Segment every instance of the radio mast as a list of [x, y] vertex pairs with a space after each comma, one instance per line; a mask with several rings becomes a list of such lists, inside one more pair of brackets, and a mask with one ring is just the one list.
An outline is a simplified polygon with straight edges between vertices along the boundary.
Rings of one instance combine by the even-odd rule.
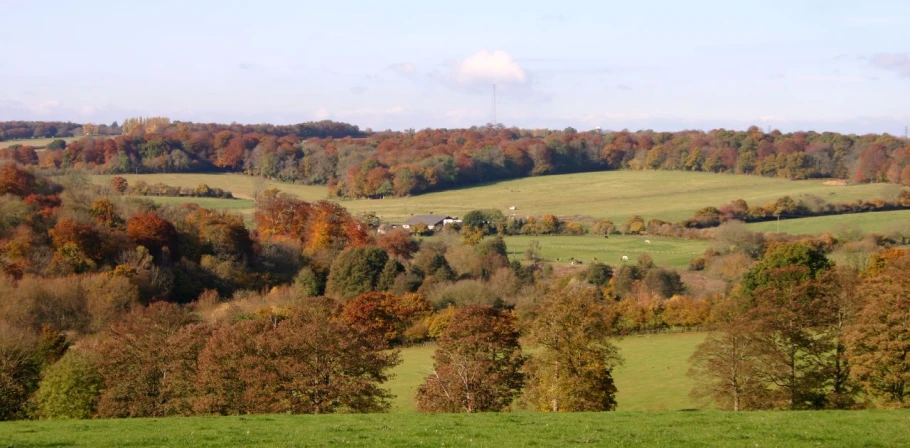
[[493, 122], [494, 126], [498, 123], [497, 121], [496, 100], [496, 86], [497, 85], [493, 84]]

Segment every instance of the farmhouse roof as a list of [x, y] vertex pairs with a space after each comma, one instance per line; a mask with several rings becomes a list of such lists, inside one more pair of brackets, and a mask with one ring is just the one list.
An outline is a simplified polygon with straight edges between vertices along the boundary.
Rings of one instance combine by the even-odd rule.
[[429, 226], [438, 224], [446, 219], [451, 218], [446, 215], [415, 215], [408, 220], [405, 224], [410, 225], [424, 224]]

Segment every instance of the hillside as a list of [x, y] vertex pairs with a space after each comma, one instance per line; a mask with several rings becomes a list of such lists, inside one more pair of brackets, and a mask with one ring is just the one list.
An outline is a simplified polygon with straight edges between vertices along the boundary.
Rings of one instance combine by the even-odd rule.
[[[690, 217], [695, 210], [707, 206], [718, 206], [736, 199], [743, 199], [752, 204], [759, 205], [783, 196], [818, 195], [831, 203], [880, 197], [893, 194], [895, 186], [886, 184], [862, 184], [846, 186], [825, 185], [822, 180], [793, 181], [766, 177], [671, 171], [609, 171], [533, 177], [400, 198], [345, 200], [339, 202], [354, 213], [374, 212], [384, 220], [391, 222], [403, 221], [412, 215], [429, 213], [459, 215], [474, 209], [494, 208], [524, 216], [550, 213], [567, 217], [606, 217], [619, 224], [631, 215], [677, 221]], [[310, 186], [264, 181], [238, 174], [154, 174], [150, 175], [123, 175], [129, 182], [144, 181], [150, 184], [161, 182], [169, 185], [193, 187], [201, 183], [231, 191], [237, 197], [250, 199], [257, 188], [277, 188], [309, 201], [327, 198], [327, 188], [320, 186]], [[106, 184], [112, 176], [92, 176], [95, 183]], [[507, 209], [513, 206], [517, 208], [513, 213]]]
[[793, 234], [804, 234], [809, 235], [830, 232], [836, 233], [847, 227], [855, 228], [864, 233], [874, 232], [886, 234], [893, 231], [910, 229], [910, 210], [840, 215], [781, 220], [780, 222], [772, 221], [748, 224], [748, 229], [753, 231], [770, 232], [778, 232]]

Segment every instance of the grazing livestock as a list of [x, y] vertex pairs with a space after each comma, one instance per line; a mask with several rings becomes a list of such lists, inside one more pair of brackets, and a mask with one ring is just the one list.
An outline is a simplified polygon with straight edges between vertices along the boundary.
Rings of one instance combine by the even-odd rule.
[[645, 240], [644, 242], [647, 244], [651, 244], [650, 240]]
[[624, 255], [621, 257], [621, 261], [624, 262], [625, 262], [629, 261], [629, 257]]

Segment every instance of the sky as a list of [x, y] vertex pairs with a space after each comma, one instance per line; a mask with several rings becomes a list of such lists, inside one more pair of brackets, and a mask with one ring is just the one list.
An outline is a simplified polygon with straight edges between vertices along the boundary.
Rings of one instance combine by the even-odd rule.
[[744, 129], [752, 125], [784, 131], [809, 130], [902, 135], [910, 120], [910, 1], [841, 0], [679, 1], [378, 1], [167, 0], [105, 1], [0, 0], [0, 120], [60, 120], [107, 123], [133, 116], [164, 116], [183, 121], [285, 124], [327, 119], [347, 122], [375, 130], [469, 127], [493, 122], [493, 84], [496, 88], [496, 121], [509, 127], [561, 129], [565, 127], [670, 131], [686, 129]]

